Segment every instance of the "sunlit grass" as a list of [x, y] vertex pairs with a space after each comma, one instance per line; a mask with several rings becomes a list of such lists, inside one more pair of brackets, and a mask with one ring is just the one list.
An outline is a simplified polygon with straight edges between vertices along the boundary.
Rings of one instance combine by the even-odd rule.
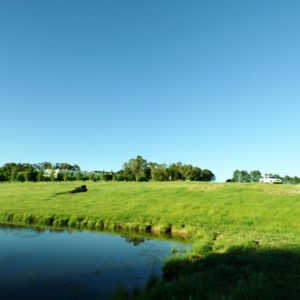
[[174, 233], [190, 233], [192, 238], [197, 231], [206, 235], [215, 234], [219, 237], [214, 240], [214, 247], [220, 249], [226, 247], [232, 243], [238, 243], [247, 240], [257, 240], [263, 245], [276, 244], [298, 244], [300, 240], [300, 197], [298, 185], [237, 184], [231, 183], [161, 182], [157, 183], [113, 182], [87, 182], [88, 192], [69, 195], [68, 191], [81, 184], [80, 182], [58, 182], [56, 183], [6, 183], [0, 184], [0, 217], [1, 221], [32, 223], [61, 226], [83, 227], [99, 229], [103, 226], [129, 228], [144, 229], [148, 225], [163, 231], [171, 228]]

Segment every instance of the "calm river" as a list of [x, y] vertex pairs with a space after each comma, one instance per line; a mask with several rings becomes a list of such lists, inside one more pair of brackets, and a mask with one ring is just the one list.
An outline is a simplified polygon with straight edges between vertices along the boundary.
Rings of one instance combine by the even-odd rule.
[[111, 295], [115, 289], [121, 286], [131, 290], [137, 287], [144, 287], [151, 273], [161, 277], [162, 262], [171, 254], [171, 248], [175, 247], [182, 251], [189, 246], [178, 241], [149, 239], [151, 237], [134, 236], [101, 232], [73, 231], [66, 231], [40, 230], [32, 228], [25, 228], [1, 226], [0, 231], [0, 299], [104, 299]]

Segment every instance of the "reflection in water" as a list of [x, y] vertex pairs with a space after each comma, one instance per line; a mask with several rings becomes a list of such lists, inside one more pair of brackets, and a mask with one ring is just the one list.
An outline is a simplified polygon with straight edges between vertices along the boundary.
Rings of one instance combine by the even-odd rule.
[[[161, 264], [171, 253], [171, 247], [174, 246], [174, 241], [167, 241], [151, 240], [149, 236], [145, 237], [137, 235], [131, 236], [126, 234], [122, 237], [115, 234], [78, 231], [57, 231], [41, 228], [0, 227], [0, 299], [42, 299], [96, 299], [108, 297], [118, 286], [124, 286], [130, 289], [145, 286], [150, 275], [161, 276]], [[176, 243], [176, 247], [180, 249], [188, 248], [187, 244]]]
[[135, 246], [137, 246], [145, 241], [145, 239], [140, 237], [134, 237], [124, 236], [125, 241], [129, 243], [131, 243]]

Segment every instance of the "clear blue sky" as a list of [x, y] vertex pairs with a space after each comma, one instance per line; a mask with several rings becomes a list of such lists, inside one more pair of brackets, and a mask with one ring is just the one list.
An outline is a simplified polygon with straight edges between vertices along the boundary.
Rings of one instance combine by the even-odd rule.
[[133, 0], [82, 1], [74, 0], [1, 0], [0, 5], [0, 123], [1, 129], [0, 166], [6, 162], [39, 162], [43, 161], [76, 163], [86, 170], [117, 170], [130, 158], [141, 155], [149, 161], [170, 163], [180, 161], [213, 170], [219, 182], [230, 178], [234, 169], [258, 169], [262, 171], [300, 176], [300, 118], [300, 0], [217, 1]]

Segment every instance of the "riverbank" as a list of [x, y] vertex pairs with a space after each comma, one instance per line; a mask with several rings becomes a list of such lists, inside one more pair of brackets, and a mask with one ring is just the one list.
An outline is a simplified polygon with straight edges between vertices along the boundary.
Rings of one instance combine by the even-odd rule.
[[[200, 276], [198, 265], [213, 254], [216, 261], [221, 258], [220, 263], [224, 265], [223, 259], [232, 259], [235, 249], [243, 249], [241, 253], [265, 253], [261, 255], [246, 255], [238, 256], [242, 260], [252, 256], [254, 265], [265, 266], [261, 261], [266, 254], [282, 262], [287, 256], [278, 256], [278, 251], [297, 251], [300, 247], [300, 187], [296, 185], [279, 185], [220, 183], [174, 182], [149, 182], [145, 183], [125, 182], [96, 183], [86, 182], [89, 192], [74, 194], [67, 193], [82, 182], [57, 182], [53, 183], [0, 183], [0, 222], [34, 224], [99, 230], [104, 228], [176, 234], [186, 236], [194, 245], [188, 257], [181, 257], [166, 264], [165, 273], [168, 278], [168, 285], [180, 286], [177, 279]], [[263, 273], [260, 268], [250, 273], [250, 279], [236, 267], [229, 263], [228, 269], [236, 275], [248, 278], [244, 283], [248, 286], [252, 275], [258, 276]], [[272, 280], [268, 289], [276, 291], [277, 280]], [[291, 279], [281, 288], [285, 290]], [[217, 272], [210, 279], [215, 280]], [[249, 261], [244, 267], [249, 269]], [[218, 269], [218, 263], [213, 265]], [[265, 286], [265, 281], [259, 282]], [[272, 267], [268, 274], [272, 274]]]
[[62, 226], [68, 226], [72, 228], [101, 229], [118, 229], [138, 231], [170, 233], [187, 236], [192, 240], [197, 239], [201, 236], [209, 236], [213, 238], [217, 247], [226, 250], [226, 246], [250, 240], [259, 240], [261, 245], [275, 245], [296, 244], [300, 243], [299, 233], [300, 221], [298, 217], [300, 213], [300, 186], [288, 185], [241, 184], [178, 182], [137, 183], [127, 182], [97, 183], [87, 182], [88, 192], [75, 194], [67, 193], [81, 182], [56, 182], [54, 183], [0, 183], [0, 222]]

